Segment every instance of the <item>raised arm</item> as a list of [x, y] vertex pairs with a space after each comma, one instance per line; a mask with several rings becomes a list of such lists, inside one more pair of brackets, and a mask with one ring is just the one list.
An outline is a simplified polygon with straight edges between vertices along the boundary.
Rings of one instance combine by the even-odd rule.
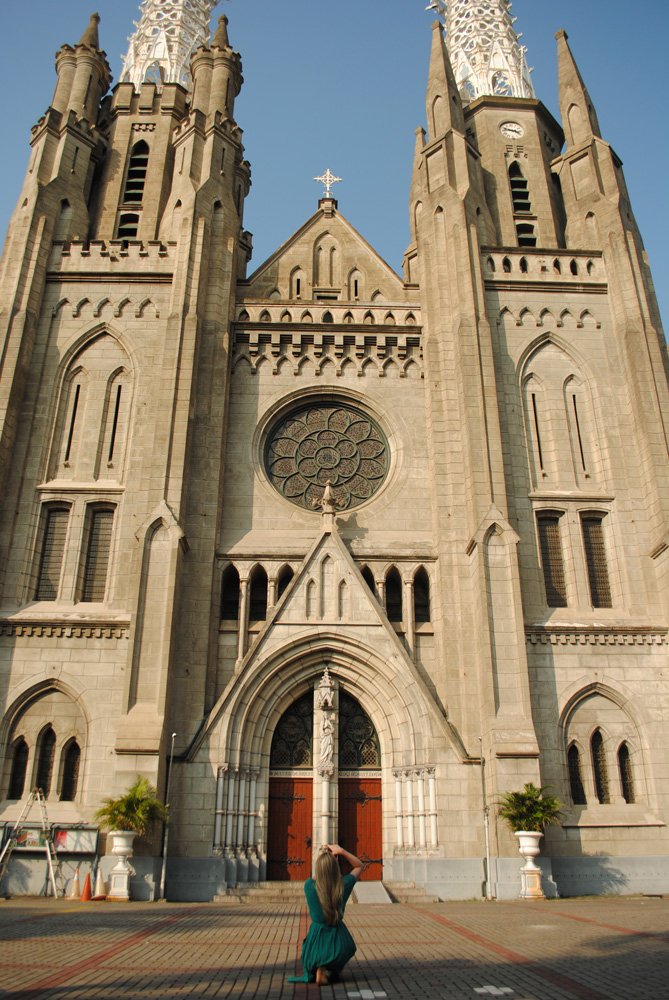
[[334, 855], [343, 857], [353, 866], [351, 873], [357, 881], [359, 880], [364, 867], [362, 862], [355, 856], [337, 844], [331, 844], [327, 849]]

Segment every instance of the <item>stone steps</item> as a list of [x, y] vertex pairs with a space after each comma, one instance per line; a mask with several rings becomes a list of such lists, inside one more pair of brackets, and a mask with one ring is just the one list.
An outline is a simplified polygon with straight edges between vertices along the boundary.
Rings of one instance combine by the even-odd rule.
[[394, 902], [398, 903], [419, 905], [429, 903], [435, 903], [440, 901], [437, 895], [427, 893], [424, 887], [416, 887], [415, 883], [409, 882], [388, 882], [384, 881], [384, 886]]
[[302, 882], [275, 881], [266, 881], [255, 883], [239, 883], [235, 886], [229, 886], [224, 895], [218, 895], [214, 897], [214, 902], [226, 904], [277, 904], [298, 905], [304, 902], [304, 888]]
[[[228, 887], [225, 894], [214, 896], [214, 902], [229, 905], [249, 904], [264, 905], [301, 905], [304, 901], [303, 882], [273, 881], [253, 883], [237, 883], [237, 885]], [[394, 903], [410, 903], [416, 905], [439, 902], [439, 896], [426, 893], [424, 888], [415, 886], [415, 883], [398, 881], [389, 883], [384, 881], [383, 884]], [[355, 905], [355, 901], [352, 897], [349, 902]]]

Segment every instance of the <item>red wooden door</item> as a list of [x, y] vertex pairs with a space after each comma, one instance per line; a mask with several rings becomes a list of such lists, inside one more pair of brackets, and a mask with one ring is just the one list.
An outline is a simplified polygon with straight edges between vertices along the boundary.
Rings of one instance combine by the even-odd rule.
[[313, 784], [311, 779], [283, 778], [269, 778], [267, 880], [289, 880], [304, 881], [311, 875], [312, 863]]
[[354, 778], [339, 778], [339, 843], [347, 850], [361, 859], [366, 865], [360, 880], [382, 880], [382, 819], [381, 778], [367, 778], [362, 775]]

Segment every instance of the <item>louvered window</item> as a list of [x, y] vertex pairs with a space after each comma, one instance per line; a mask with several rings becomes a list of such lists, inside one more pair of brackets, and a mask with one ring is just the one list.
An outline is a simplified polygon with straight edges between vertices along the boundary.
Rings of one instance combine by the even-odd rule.
[[55, 753], [56, 737], [52, 728], [49, 725], [44, 731], [39, 742], [39, 747], [38, 764], [36, 778], [36, 787], [42, 790], [44, 797], [48, 797], [50, 793], [53, 771]]
[[140, 141], [132, 148], [130, 159], [123, 198], [123, 204], [133, 203], [140, 204], [142, 203], [148, 165], [149, 148], [146, 142]]
[[582, 516], [581, 520], [584, 546], [592, 606], [596, 608], [610, 608], [612, 605], [601, 516]]
[[63, 754], [62, 781], [60, 799], [62, 801], [73, 801], [76, 795], [78, 784], [81, 751], [77, 741], [73, 739], [69, 741], [64, 749]]
[[126, 213], [121, 215], [119, 222], [119, 226], [117, 236], [118, 239], [132, 239], [137, 236], [139, 221], [139, 215], [135, 213]]
[[513, 206], [513, 210], [514, 214], [523, 214], [531, 212], [531, 205], [529, 194], [528, 182], [524, 177], [518, 162], [513, 162], [509, 169], [509, 177]]
[[537, 518], [542, 567], [543, 571], [546, 595], [546, 602], [549, 607], [567, 607], [567, 599], [559, 521], [559, 517], [554, 515], [542, 515]]
[[53, 601], [57, 600], [69, 515], [69, 508], [51, 508], [46, 511], [46, 517], [35, 599]]
[[604, 743], [601, 731], [597, 729], [591, 739], [591, 752], [595, 782], [595, 786], [597, 797], [600, 803], [610, 803], [608, 776]]
[[582, 780], [580, 754], [577, 745], [573, 744], [569, 747], [568, 756], [568, 766], [570, 786], [570, 791], [573, 804], [578, 805], [586, 805], [586, 799], [585, 792]]
[[29, 752], [29, 748], [25, 739], [21, 737], [14, 743], [12, 764], [8, 794], [8, 798], [16, 800], [21, 798], [24, 790]]
[[630, 753], [628, 745], [624, 741], [621, 745], [618, 751], [618, 762], [622, 793], [623, 797], [627, 803], [635, 803], [635, 797], [634, 786]]
[[104, 600], [106, 588], [111, 542], [114, 512], [110, 510], [94, 510], [91, 515], [81, 600], [85, 602], [100, 602]]

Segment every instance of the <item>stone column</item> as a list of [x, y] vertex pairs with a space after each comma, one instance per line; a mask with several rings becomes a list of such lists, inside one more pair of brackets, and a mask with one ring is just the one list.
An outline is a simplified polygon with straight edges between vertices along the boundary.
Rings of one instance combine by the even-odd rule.
[[225, 813], [223, 805], [225, 780], [228, 769], [228, 764], [220, 765], [217, 771], [216, 805], [215, 810], [214, 849], [218, 850], [222, 849], [223, 824]]
[[438, 817], [436, 799], [436, 774], [434, 766], [426, 769], [428, 777], [429, 799], [430, 833], [430, 847], [435, 849], [438, 845], [438, 830], [437, 821]]
[[417, 781], [418, 803], [419, 835], [419, 847], [423, 850], [427, 849], [426, 828], [426, 819], [425, 796], [424, 784], [425, 772], [422, 768], [416, 772]]
[[406, 640], [414, 660], [416, 659], [415, 634], [414, 608], [413, 589], [413, 578], [403, 580], [403, 604], [404, 602], [403, 614]]
[[396, 832], [397, 848], [404, 848], [403, 822], [402, 805], [402, 770], [394, 770], [393, 775], [395, 779], [395, 801], [396, 823]]
[[248, 614], [249, 592], [249, 577], [240, 578], [240, 597], [239, 618], [238, 641], [238, 652], [237, 656], [238, 664], [243, 658], [246, 650], [248, 630]]
[[415, 846], [414, 815], [413, 808], [413, 791], [412, 787], [413, 769], [407, 769], [404, 771], [406, 798], [407, 838], [407, 847], [413, 850]]
[[321, 780], [321, 831], [321, 847], [330, 843], [332, 814], [331, 807], [331, 785], [335, 770], [334, 757], [337, 716], [334, 699], [334, 687], [326, 667], [316, 691], [316, 709], [320, 717], [318, 721], [319, 743], [319, 761], [317, 770]]

